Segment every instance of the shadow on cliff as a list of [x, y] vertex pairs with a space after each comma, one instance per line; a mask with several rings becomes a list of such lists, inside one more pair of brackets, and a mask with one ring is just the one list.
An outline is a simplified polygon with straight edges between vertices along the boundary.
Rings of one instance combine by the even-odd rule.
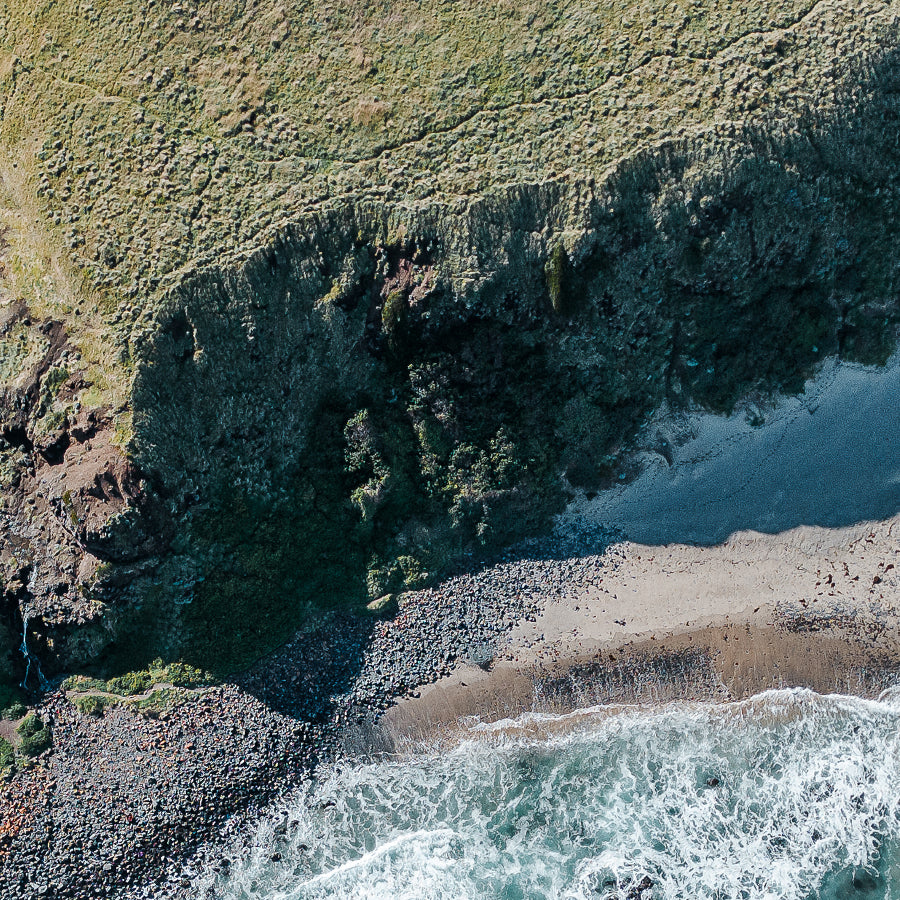
[[[435, 351], [450, 329], [490, 329], [506, 317], [514, 333], [528, 334], [527, 352], [544, 356], [515, 386], [518, 401], [532, 397], [531, 411], [552, 399], [546, 412], [553, 474], [564, 469], [570, 483], [594, 493], [623, 447], [654, 443], [639, 428], [663, 402], [676, 411], [698, 406], [726, 414], [747, 395], [797, 394], [825, 357], [854, 361], [812, 388], [804, 399], [755, 416], [704, 420], [695, 439], [682, 443], [661, 424], [656, 461], [644, 475], [575, 511], [642, 541], [716, 543], [743, 529], [776, 532], [802, 525], [843, 526], [900, 512], [900, 454], [897, 450], [899, 370], [864, 368], [888, 360], [900, 324], [897, 172], [900, 74], [896, 52], [847, 73], [845, 99], [826, 120], [813, 113], [798, 122], [775, 110], [771, 123], [745, 131], [729, 125], [709, 139], [674, 141], [628, 159], [584, 204], [584, 241], [570, 257], [534, 260], [511, 242], [502, 255], [528, 264], [499, 274], [481, 299], [487, 308], [460, 322], [461, 304], [451, 297], [452, 326], [439, 309], [419, 336], [407, 320], [405, 352]], [[318, 328], [379, 328], [364, 306], [307, 310], [295, 334], [284, 327], [296, 315], [285, 280], [296, 270], [320, 289], [306, 246], [287, 244], [256, 268], [273, 270], [253, 288], [264, 298], [249, 336], [234, 335], [234, 358], [255, 360], [256, 381], [233, 378], [234, 363], [202, 335], [239, 319], [221, 314], [238, 289], [226, 283], [205, 312], [191, 310], [144, 375], [155, 421], [171, 429], [172, 458], [162, 451], [152, 467], [178, 505], [204, 479], [248, 465], [246, 481], [275, 482], [273, 458], [287, 456], [298, 431], [308, 427], [308, 400], [332, 377], [319, 365], [342, 356], [336, 330], [329, 343], [311, 339]], [[358, 677], [377, 621], [348, 616], [320, 631], [298, 636], [292, 649], [238, 680], [266, 703], [291, 715], [327, 719], [334, 697], [351, 689]], [[249, 599], [219, 617], [244, 629], [258, 597], [285, 604], [261, 543], [251, 565], [233, 570], [231, 596]], [[433, 422], [413, 422], [408, 358], [385, 367], [360, 341], [346, 344], [383, 382], [379, 395], [425, 435]], [[270, 344], [296, 367], [288, 380], [305, 386], [293, 419], [282, 418], [287, 392], [279, 362], [262, 354], [264, 327], [275, 335]], [[385, 451], [380, 481], [404, 482], [424, 493], [417, 445], [411, 441], [402, 480]], [[494, 395], [460, 391], [456, 401], [482, 429]], [[291, 569], [291, 545], [302, 547], [306, 536], [297, 532], [280, 549], [282, 568]], [[469, 369], [504, 366], [488, 357], [459, 354]], [[527, 227], [510, 225], [511, 238], [525, 247], [536, 228]], [[315, 556], [290, 576], [300, 584], [315, 573]], [[455, 444], [490, 451], [462, 427]], [[289, 450], [259, 452], [276, 430]], [[382, 521], [381, 532], [396, 536], [408, 522]], [[527, 478], [562, 497], [562, 485], [547, 486], [524, 465]], [[350, 368], [326, 387], [336, 391], [357, 370]], [[259, 577], [253, 592], [242, 589], [251, 568]], [[334, 448], [346, 433], [338, 422]], [[343, 467], [344, 447], [332, 465]], [[218, 412], [220, 402], [235, 422]]]
[[[900, 359], [891, 356], [900, 334], [900, 203], [896, 175], [900, 161], [900, 57], [893, 51], [860, 67], [845, 81], [845, 96], [829, 119], [809, 115], [789, 134], [779, 122], [744, 133], [725, 174], [691, 175], [688, 154], [670, 149], [638, 158], [613, 177], [621, 254], [644, 261], [635, 290], [652, 295], [630, 336], [635, 345], [657, 329], [670, 329], [664, 397], [670, 416], [646, 419], [628, 443], [640, 451], [619, 465], [620, 486], [601, 492], [590, 482], [572, 512], [598, 524], [620, 528], [629, 539], [654, 544], [680, 543], [717, 544], [739, 531], [781, 532], [805, 525], [834, 528], [888, 518], [900, 512]], [[603, 266], [610, 284], [622, 286], [625, 263], [607, 258]], [[654, 298], [653, 269], [665, 265], [665, 296]], [[615, 315], [615, 286], [604, 297]]]

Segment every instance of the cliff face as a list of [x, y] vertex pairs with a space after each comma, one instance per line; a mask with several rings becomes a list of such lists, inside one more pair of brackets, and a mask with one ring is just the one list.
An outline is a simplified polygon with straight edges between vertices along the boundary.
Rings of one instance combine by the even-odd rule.
[[651, 8], [510, 3], [486, 23], [464, 4], [369, 8], [155, 7], [145, 22], [135, 10], [62, 5], [4, 9], [5, 85], [2, 123], [6, 291], [0, 314], [0, 473], [6, 678], [21, 676], [20, 635], [48, 672], [100, 660], [111, 668], [133, 667], [156, 655], [183, 655], [216, 669], [244, 663], [288, 633], [310, 608], [352, 602], [421, 584], [458, 555], [538, 529], [573, 489], [597, 490], [615, 472], [616, 458], [659, 404], [697, 402], [724, 411], [749, 390], [796, 390], [816, 362], [831, 353], [875, 363], [891, 352], [897, 331], [897, 18], [893, 5], [822, 3], [745, 10], [729, 4]]

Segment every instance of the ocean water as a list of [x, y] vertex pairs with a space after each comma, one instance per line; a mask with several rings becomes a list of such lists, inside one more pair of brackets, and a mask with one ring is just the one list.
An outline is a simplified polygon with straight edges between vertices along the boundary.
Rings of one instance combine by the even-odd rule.
[[770, 691], [743, 702], [720, 705], [681, 704], [655, 709], [583, 710], [567, 716], [529, 716], [471, 730], [458, 743], [394, 759], [338, 769], [271, 814], [225, 872], [206, 872], [195, 881], [196, 895], [233, 900], [489, 900], [588, 900], [738, 900], [842, 900], [849, 897], [900, 900], [900, 693], [895, 689], [875, 701], [796, 690]]

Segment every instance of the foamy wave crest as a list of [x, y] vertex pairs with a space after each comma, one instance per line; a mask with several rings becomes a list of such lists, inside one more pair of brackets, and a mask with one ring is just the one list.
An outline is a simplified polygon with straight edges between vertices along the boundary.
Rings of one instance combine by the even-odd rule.
[[740, 704], [672, 707], [660, 710], [581, 711], [565, 729], [546, 721], [543, 736], [535, 738], [532, 718], [527, 729], [484, 729], [452, 750], [339, 770], [274, 815], [226, 874], [209, 871], [195, 882], [197, 894], [229, 900], [310, 900], [327, 897], [360, 900], [587, 900], [836, 900], [849, 897], [900, 900], [900, 737], [900, 705], [895, 694], [874, 702], [802, 691], [772, 691]]

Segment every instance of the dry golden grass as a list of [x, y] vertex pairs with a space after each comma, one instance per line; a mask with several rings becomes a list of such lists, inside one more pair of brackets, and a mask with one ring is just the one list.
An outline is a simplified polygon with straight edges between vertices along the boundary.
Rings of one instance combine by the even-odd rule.
[[390, 105], [381, 101], [368, 99], [361, 99], [357, 103], [353, 113], [353, 122], [358, 125], [365, 127], [370, 127], [385, 120], [389, 114], [391, 109]]
[[497, 3], [426, 0], [349, 0], [311, 5], [294, 0], [261, 0], [251, 8], [209, 0], [173, 5], [132, 0], [109, 2], [14, 0], [0, 11], [0, 161], [15, 195], [2, 214], [13, 227], [9, 287], [45, 312], [66, 318], [78, 344], [112, 389], [118, 405], [128, 382], [110, 373], [122, 369], [126, 326], [114, 327], [116, 317], [135, 321], [195, 265], [240, 258], [270, 235], [274, 225], [323, 200], [388, 199], [416, 204], [421, 198], [477, 196], [500, 185], [560, 178], [600, 179], [630, 153], [674, 139], [696, 139], [712, 130], [779, 119], [785, 129], [812, 107], [835, 102], [854, 61], [891, 43], [891, 5], [881, 0], [792, 0], [739, 5], [727, 0], [673, 3], [656, 0], [501, 0]]

